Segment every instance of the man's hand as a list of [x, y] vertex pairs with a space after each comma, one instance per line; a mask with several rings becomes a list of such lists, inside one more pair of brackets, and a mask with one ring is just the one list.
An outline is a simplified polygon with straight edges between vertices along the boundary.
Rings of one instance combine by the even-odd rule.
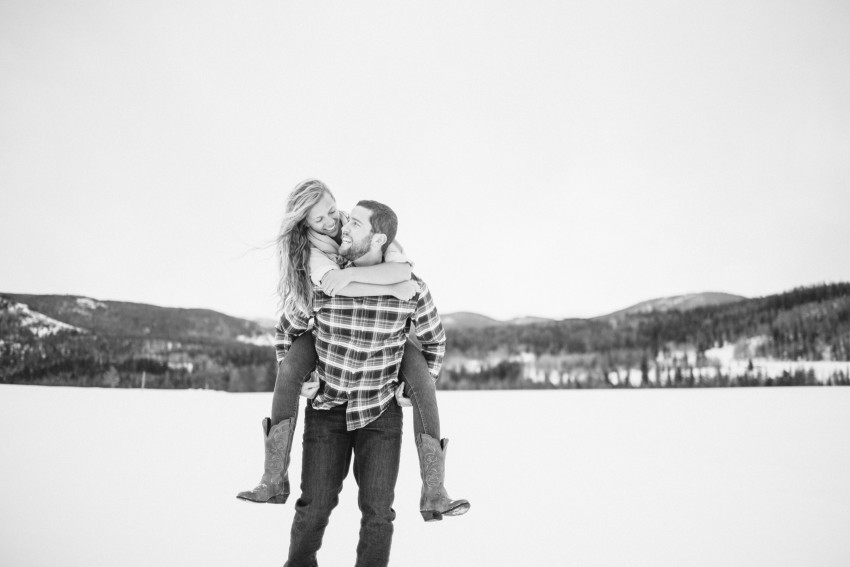
[[302, 384], [301, 391], [300, 395], [308, 399], [311, 399], [315, 397], [318, 391], [319, 387], [319, 382], [318, 378], [311, 378], [311, 379], [307, 381]]
[[399, 383], [396, 389], [395, 393], [395, 397], [397, 404], [401, 407], [412, 407], [412, 403], [410, 399], [404, 395], [404, 383]]
[[342, 289], [354, 281], [352, 278], [353, 272], [345, 269], [334, 269], [329, 271], [322, 277], [321, 284], [322, 291], [326, 294], [333, 297]]
[[392, 287], [393, 291], [392, 295], [398, 299], [404, 301], [408, 301], [420, 291], [420, 287], [418, 283], [413, 280], [407, 280], [407, 281], [394, 284]]

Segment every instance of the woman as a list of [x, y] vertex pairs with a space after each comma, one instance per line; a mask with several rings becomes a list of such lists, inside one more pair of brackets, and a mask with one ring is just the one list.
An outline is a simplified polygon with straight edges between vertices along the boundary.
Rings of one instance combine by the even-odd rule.
[[[411, 265], [396, 241], [392, 243], [385, 254], [383, 263], [374, 266], [339, 268], [343, 261], [338, 252], [342, 237], [341, 227], [348, 221], [347, 215], [338, 210], [334, 197], [325, 185], [313, 179], [300, 183], [288, 197], [286, 211], [277, 240], [280, 275], [278, 293], [282, 309], [298, 309], [311, 314], [314, 283], [327, 294], [354, 297], [391, 295], [406, 301], [419, 291], [411, 280]], [[298, 407], [299, 393], [312, 398], [318, 389], [318, 382], [305, 382], [311, 375], [317, 360], [312, 334], [308, 332], [297, 339], [279, 366], [272, 404], [271, 418], [263, 420], [265, 439], [265, 471], [259, 484], [252, 490], [239, 493], [237, 497], [253, 502], [284, 503], [289, 496], [288, 466]], [[414, 345], [407, 341], [398, 377], [405, 384], [397, 392], [398, 403], [406, 405], [403, 393], [409, 397], [414, 416], [414, 433], [418, 441], [422, 435], [439, 445], [440, 428], [435, 385], [424, 358]], [[443, 487], [444, 469], [417, 443], [423, 485], [419, 509], [425, 520], [441, 520], [443, 515], [460, 515], [469, 510], [468, 500], [451, 500]]]

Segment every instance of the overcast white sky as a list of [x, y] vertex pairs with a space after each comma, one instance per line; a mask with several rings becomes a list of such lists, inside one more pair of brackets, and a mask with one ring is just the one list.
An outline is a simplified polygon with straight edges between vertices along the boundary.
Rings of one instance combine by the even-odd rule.
[[346, 210], [363, 197], [381, 200], [396, 208], [400, 218], [400, 237], [443, 312], [470, 310], [501, 318], [526, 315], [560, 317], [600, 315], [648, 298], [709, 290], [755, 296], [824, 281], [850, 281], [850, 4], [842, 1], [614, 2], [233, 2], [1, 0], [0, 13], [0, 292], [65, 293], [182, 307], [205, 307], [240, 316], [274, 317], [276, 271], [271, 249], [261, 247], [275, 236], [286, 194], [303, 178], [318, 177], [330, 186]]

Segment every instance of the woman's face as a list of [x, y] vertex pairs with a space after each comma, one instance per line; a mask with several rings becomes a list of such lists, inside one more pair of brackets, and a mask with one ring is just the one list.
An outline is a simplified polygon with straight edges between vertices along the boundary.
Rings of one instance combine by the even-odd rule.
[[307, 225], [315, 231], [332, 237], [336, 235], [339, 229], [339, 213], [335, 201], [330, 194], [325, 193], [317, 203], [311, 207], [306, 218]]

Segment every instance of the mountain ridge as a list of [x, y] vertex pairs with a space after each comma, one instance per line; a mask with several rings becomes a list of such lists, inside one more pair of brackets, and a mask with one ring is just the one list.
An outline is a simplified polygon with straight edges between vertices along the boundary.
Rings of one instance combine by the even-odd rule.
[[94, 299], [86, 296], [49, 294], [45, 295], [0, 293], [0, 297], [15, 303], [25, 305], [32, 311], [43, 315], [59, 322], [97, 334], [108, 334], [120, 337], [131, 337], [223, 341], [238, 341], [240, 336], [255, 337], [267, 333], [262, 325], [254, 321], [231, 316], [209, 309], [197, 308], [164, 307], [151, 304]]
[[748, 299], [747, 297], [723, 292], [715, 292], [709, 291], [656, 298], [640, 302], [630, 306], [595, 318], [602, 319], [611, 319], [622, 318], [631, 314], [664, 312], [673, 310], [686, 311], [698, 308], [726, 304]]
[[685, 311], [707, 306], [720, 305], [748, 299], [747, 297], [723, 292], [701, 292], [695, 293], [661, 297], [643, 301], [622, 309], [607, 314], [594, 317], [557, 319], [541, 317], [518, 317], [506, 320], [499, 320], [479, 313], [465, 311], [448, 313], [441, 316], [446, 328], [465, 329], [480, 328], [496, 326], [525, 325], [543, 323], [552, 323], [565, 320], [603, 320], [622, 319], [630, 315], [641, 313], [645, 314], [670, 311], [674, 310]]
[[758, 338], [758, 354], [781, 360], [847, 360], [850, 356], [850, 282], [796, 288], [786, 292], [762, 297], [722, 302], [715, 305], [695, 305], [688, 309], [640, 310], [620, 316], [565, 320], [548, 324], [532, 325], [520, 328], [503, 325], [483, 329], [465, 328], [446, 329], [456, 352], [485, 353], [503, 350], [510, 352], [528, 351], [541, 355], [548, 353], [595, 354], [596, 360], [607, 363], [618, 353], [626, 357], [652, 357], [672, 344], [689, 344], [695, 352], [703, 353], [708, 349]]

